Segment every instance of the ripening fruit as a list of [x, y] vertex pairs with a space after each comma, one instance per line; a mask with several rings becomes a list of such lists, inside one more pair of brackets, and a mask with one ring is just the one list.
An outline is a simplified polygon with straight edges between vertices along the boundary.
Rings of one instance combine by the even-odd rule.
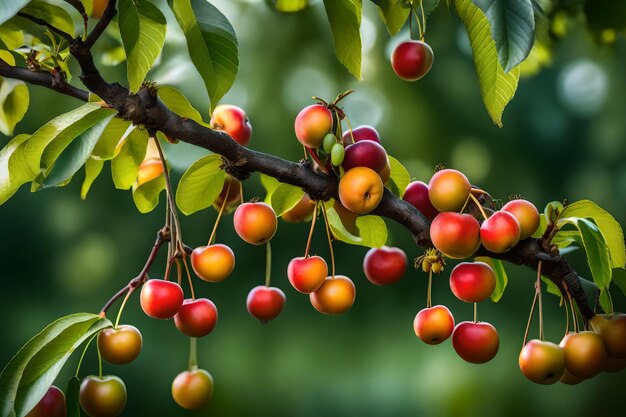
[[371, 248], [367, 253], [363, 262], [363, 267], [366, 278], [374, 284], [379, 286], [392, 284], [403, 278], [407, 265], [407, 258], [405, 252], [398, 248], [384, 246], [380, 248]]
[[210, 299], [203, 298], [197, 299], [185, 299], [178, 313], [174, 317], [174, 321], [177, 328], [184, 334], [191, 337], [202, 337], [208, 335], [215, 328], [218, 318], [218, 312], [216, 306]]
[[229, 175], [227, 175], [223, 186], [221, 191], [219, 195], [213, 203], [214, 208], [219, 211], [226, 198], [226, 204], [225, 208], [226, 212], [229, 212], [235, 208], [241, 199], [241, 183], [237, 180]]
[[252, 126], [244, 110], [237, 106], [233, 105], [221, 104], [214, 109], [210, 122], [211, 127], [216, 130], [220, 130], [226, 132], [234, 140], [242, 146], [247, 146], [250, 140], [252, 132]]
[[606, 347], [607, 356], [617, 359], [626, 359], [626, 314], [616, 314], [615, 316], [611, 315], [603, 316], [597, 315], [590, 319], [590, 323], [593, 329], [602, 339]]
[[348, 277], [341, 275], [337, 275], [333, 278], [329, 276], [317, 290], [309, 294], [311, 303], [316, 310], [325, 314], [342, 314], [351, 308], [354, 303], [356, 295], [356, 290], [353, 282]]
[[173, 317], [179, 310], [182, 305], [184, 297], [182, 288], [176, 283], [163, 280], [151, 279], [142, 286], [140, 297], [140, 303], [143, 310], [149, 317], [160, 319], [168, 319]]
[[577, 385], [586, 380], [585, 379], [585, 378], [578, 377], [570, 373], [566, 368], [562, 377], [561, 376], [560, 382], [569, 385]]
[[507, 202], [502, 208], [502, 210], [510, 213], [517, 219], [520, 225], [520, 241], [529, 237], [538, 229], [540, 223], [540, 216], [536, 207], [529, 201], [521, 199], [518, 199]]
[[149, 159], [144, 161], [139, 165], [137, 173], [137, 186], [139, 186], [155, 179], [164, 174], [163, 166], [162, 162], [158, 159]]
[[342, 139], [345, 146], [354, 143], [364, 140], [368, 140], [376, 142], [381, 143], [380, 135], [374, 127], [366, 125], [361, 125], [352, 130], [348, 130], [343, 134]]
[[415, 317], [413, 325], [415, 333], [422, 341], [430, 345], [437, 345], [448, 339], [452, 335], [454, 328], [454, 319], [448, 308], [442, 305], [438, 305], [429, 308], [425, 308], [419, 311]]
[[227, 278], [233, 271], [235, 264], [235, 256], [232, 250], [227, 245], [221, 244], [214, 244], [212, 245], [199, 247], [193, 250], [191, 256], [191, 266], [198, 277], [205, 281], [215, 283], [220, 282]]
[[306, 258], [302, 257], [293, 258], [288, 265], [287, 275], [292, 286], [298, 291], [305, 294], [308, 294], [318, 289], [324, 282], [328, 274], [328, 269], [327, 264], [323, 258], [319, 256], [311, 256]]
[[416, 81], [426, 75], [431, 68], [434, 60], [434, 55], [430, 46], [426, 43], [422, 41], [409, 40], [401, 43], [395, 48], [391, 56], [391, 64], [394, 71], [400, 78], [406, 81]]
[[337, 137], [332, 133], [328, 133], [324, 136], [323, 140], [322, 145], [323, 150], [328, 154], [330, 154], [333, 147], [337, 142]]
[[212, 396], [213, 392], [214, 382], [212, 376], [205, 369], [193, 369], [184, 371], [178, 374], [172, 384], [172, 396], [176, 403], [183, 408], [189, 410], [196, 410], [201, 408], [208, 403]]
[[261, 202], [245, 203], [237, 207], [233, 218], [235, 230], [240, 237], [248, 243], [256, 245], [262, 245], [269, 241], [275, 235], [277, 228], [277, 218], [275, 212], [268, 204]]
[[123, 411], [125, 407], [127, 399], [127, 391], [124, 383], [118, 376], [105, 376], [101, 378], [94, 376], [88, 376], [83, 381], [80, 388], [79, 398], [80, 406], [87, 415], [91, 417], [114, 417], [120, 415]]
[[535, 339], [528, 342], [521, 351], [519, 357], [519, 366], [521, 371], [530, 381], [544, 385], [553, 384], [559, 381], [562, 377], [565, 371], [565, 352], [557, 345], [550, 342]]
[[384, 189], [382, 181], [379, 175], [371, 169], [366, 167], [356, 167], [346, 172], [340, 180], [338, 193], [342, 205], [353, 213], [364, 214], [371, 212], [376, 208], [382, 199]]
[[463, 301], [473, 303], [480, 302], [490, 297], [496, 286], [496, 279], [494, 271], [488, 264], [481, 262], [465, 262], [457, 265], [452, 271], [450, 275], [450, 286], [452, 291], [456, 297]]
[[277, 317], [282, 310], [286, 300], [285, 294], [281, 289], [274, 287], [268, 287], [264, 285], [259, 285], [251, 290], [247, 298], [247, 309], [250, 314], [258, 319], [263, 323], [265, 323]]
[[471, 189], [471, 184], [465, 175], [459, 171], [452, 169], [444, 169], [435, 173], [432, 177], [428, 185], [429, 191], [429, 198], [433, 206], [440, 212], [449, 212], [447, 211], [457, 212], [462, 209], [469, 197]]
[[587, 331], [576, 333], [569, 333], [561, 340], [560, 347], [565, 351], [566, 366], [567, 370], [575, 376], [582, 378], [590, 378], [598, 374], [604, 367], [606, 360], [606, 350], [602, 338], [595, 333]]
[[135, 327], [131, 325], [121, 325], [116, 328], [110, 328], [100, 331], [97, 337], [98, 348], [103, 359], [111, 363], [120, 365], [130, 363], [139, 356], [142, 346], [142, 336], [139, 330]]
[[93, 0], [93, 9], [92, 7], [91, 17], [95, 19], [100, 19], [103, 15], [108, 5], [108, 0]]
[[487, 250], [496, 253], [503, 253], [508, 251], [518, 243], [520, 239], [520, 225], [516, 218], [510, 212], [503, 211], [496, 212], [483, 222], [480, 228], [480, 236], [482, 244]]
[[339, 143], [335, 143], [332, 147], [331, 152], [331, 162], [333, 166], [339, 166], [344, 162], [345, 154], [345, 149], [343, 144]]
[[480, 245], [480, 226], [477, 220], [472, 216], [468, 214], [460, 214], [452, 212], [444, 212], [436, 216], [431, 225], [430, 232], [431, 241], [436, 248], [450, 258], [461, 259], [466, 258], [474, 254]]
[[413, 181], [408, 185], [402, 198], [418, 209], [428, 220], [432, 221], [439, 213], [432, 204], [429, 198], [429, 190], [428, 185], [421, 181]]
[[346, 172], [355, 167], [367, 167], [379, 173], [384, 169], [388, 162], [387, 154], [384, 148], [377, 142], [365, 140], [346, 146], [345, 151], [345, 155], [342, 166]]
[[452, 335], [452, 340], [453, 346], [458, 355], [467, 362], [479, 364], [488, 362], [496, 356], [499, 348], [499, 336], [494, 326], [485, 322], [474, 322], [466, 321], [460, 323], [456, 326]]
[[57, 386], [50, 386], [50, 387], [39, 402], [35, 406], [25, 417], [66, 417], [66, 401], [64, 393]]
[[281, 219], [287, 222], [292, 223], [297, 223], [302, 222], [309, 219], [312, 215], [314, 211], [315, 207], [315, 201], [313, 200], [305, 193], [301, 198], [299, 202], [291, 209], [281, 215]]
[[306, 107], [300, 111], [295, 120], [294, 128], [296, 136], [302, 145], [311, 148], [318, 148], [322, 146], [323, 140], [326, 134], [330, 132], [333, 124], [333, 117], [331, 111], [321, 104], [315, 104]]

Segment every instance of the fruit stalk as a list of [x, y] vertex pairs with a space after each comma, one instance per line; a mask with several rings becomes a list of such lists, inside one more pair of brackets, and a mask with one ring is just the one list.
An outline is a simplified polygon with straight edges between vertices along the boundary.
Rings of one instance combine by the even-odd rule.
[[329, 225], [326, 209], [326, 208], [322, 203], [322, 211], [325, 223], [326, 232], [329, 245], [329, 249], [331, 258], [331, 277], [334, 278], [335, 276], [335, 261], [334, 252], [332, 244], [332, 236], [331, 231]]

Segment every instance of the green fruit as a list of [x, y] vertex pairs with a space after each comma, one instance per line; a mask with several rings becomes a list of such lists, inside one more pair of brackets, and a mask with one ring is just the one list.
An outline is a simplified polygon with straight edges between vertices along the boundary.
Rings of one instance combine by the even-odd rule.
[[327, 153], [331, 153], [333, 146], [337, 143], [337, 139], [336, 137], [333, 133], [329, 133], [324, 136], [323, 141], [323, 150]]
[[331, 153], [331, 161], [332, 165], [337, 166], [341, 165], [344, 159], [345, 153], [345, 149], [341, 143], [336, 143], [332, 146]]

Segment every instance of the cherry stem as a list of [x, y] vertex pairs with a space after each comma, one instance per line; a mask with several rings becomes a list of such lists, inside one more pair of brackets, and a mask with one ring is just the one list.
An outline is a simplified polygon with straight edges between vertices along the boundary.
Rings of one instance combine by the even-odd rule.
[[486, 220], [488, 219], [488, 217], [482, 206], [476, 197], [470, 192], [469, 197], [470, 195], [470, 199], [474, 202], [481, 213], [485, 221]]
[[564, 304], [564, 308], [566, 316], [566, 325], [565, 334], [566, 336], [569, 332], [569, 315], [568, 304], [566, 300], [563, 304]]
[[473, 308], [473, 322], [476, 323], [478, 322], [477, 315], [478, 317], [477, 311], [477, 307], [478, 303], [475, 302]]
[[313, 234], [316, 222], [317, 212], [318, 203], [316, 201], [314, 208], [310, 229], [309, 233], [305, 250], [304, 258], [308, 258]]
[[240, 196], [240, 203], [243, 204], [244, 202], [243, 184], [242, 182], [239, 182]]
[[219, 211], [215, 222], [208, 242], [208, 247], [212, 244], [214, 239], [216, 235], [217, 229], [223, 214], [225, 207], [227, 203], [231, 186], [232, 183], [229, 181], [227, 186], [226, 189], [225, 196]]
[[178, 219], [176, 207], [174, 200], [174, 195], [170, 177], [163, 151], [160, 145], [158, 138], [154, 135], [150, 136], [154, 142], [160, 157], [166, 184], [167, 201], [170, 208], [170, 212], [173, 221], [175, 232], [175, 239], [172, 239], [172, 243], [177, 250], [180, 242], [182, 247], [182, 237], [179, 219]]
[[411, 9], [413, 14], [415, 15], [416, 21], [418, 25], [419, 35], [420, 35], [420, 39], [423, 39], [423, 36], [424, 32], [422, 24], [418, 15], [417, 14], [417, 13], [413, 6]]
[[177, 282], [179, 286], [182, 286], [182, 269], [180, 265], [180, 262], [178, 258], [175, 259], [177, 274]]
[[188, 366], [188, 370], [191, 371], [196, 370], [198, 367], [197, 362], [198, 364], [197, 357], [197, 340], [195, 337], [191, 337], [190, 340], [190, 349]]
[[94, 339], [95, 338], [97, 337], [98, 333], [95, 333], [89, 340], [86, 344], [83, 350], [78, 363], [75, 375], [78, 379], [79, 372], [85, 355], [88, 348]]
[[541, 271], [542, 263], [540, 260], [538, 263], [537, 277], [536, 286], [536, 293], [538, 298], [539, 310], [539, 334], [540, 340], [544, 340], [543, 312], [542, 298], [541, 283]]
[[117, 329], [121, 318], [122, 313], [127, 302], [133, 292], [134, 292], [135, 288], [129, 288], [124, 298], [118, 311], [118, 312], [114, 326], [114, 329]]
[[102, 379], [103, 373], [103, 366], [101, 353], [99, 348], [97, 345], [97, 350], [99, 366], [99, 378]]
[[271, 278], [271, 247], [270, 242], [269, 240], [266, 244], [266, 267], [265, 282], [265, 286], [268, 287], [270, 286]]
[[432, 306], [432, 301], [431, 297], [432, 293], [432, 270], [429, 271], [428, 281], [427, 298], [427, 302], [426, 307], [429, 308]]
[[572, 315], [573, 326], [574, 328], [574, 332], [578, 332], [579, 330], [578, 318], [575, 309], [573, 302], [572, 297], [567, 287], [565, 285], [565, 289], [568, 299]]
[[322, 202], [322, 211], [325, 223], [326, 232], [329, 245], [329, 247], [331, 258], [331, 278], [334, 279], [335, 275], [335, 260], [333, 247], [332, 242], [332, 235], [330, 230], [329, 223], [327, 215], [326, 208]]
[[330, 173], [327, 169], [322, 163], [317, 154], [314, 150], [310, 148], [305, 146], [306, 150], [310, 154], [312, 158], [317, 164], [324, 172], [326, 175], [330, 175]]
[[196, 299], [192, 280], [187, 261], [186, 257], [184, 254], [182, 263], [183, 263], [188, 280], [192, 297], [193, 301], [194, 300]]
[[346, 115], [345, 119], [348, 126], [350, 132], [350, 136], [352, 144], [353, 144], [356, 142], [354, 138], [353, 131], [353, 129], [349, 120], [347, 116]]

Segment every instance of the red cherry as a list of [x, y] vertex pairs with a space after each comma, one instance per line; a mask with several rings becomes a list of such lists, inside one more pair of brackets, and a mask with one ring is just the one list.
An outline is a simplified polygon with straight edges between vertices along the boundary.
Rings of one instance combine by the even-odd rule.
[[426, 43], [422, 41], [415, 41], [411, 40], [402, 43], [396, 47], [392, 54], [391, 59], [392, 68], [399, 77], [406, 81], [416, 81], [426, 75], [432, 66], [434, 58], [433, 52], [430, 46]]
[[472, 322], [466, 321], [458, 324], [453, 332], [452, 339], [453, 346], [458, 355], [467, 362], [479, 364], [488, 362], [496, 356], [499, 348], [499, 337], [497, 332], [493, 325], [485, 322]]
[[39, 402], [35, 406], [25, 417], [66, 417], [66, 401], [64, 393], [57, 386], [50, 386], [50, 387]]
[[451, 212], [444, 212], [436, 216], [431, 225], [430, 231], [430, 235], [433, 245], [440, 251], [451, 258], [460, 259], [466, 258], [474, 254], [480, 245], [480, 226], [477, 220], [472, 216], [468, 214], [462, 214]]
[[448, 308], [442, 305], [438, 305], [429, 308], [425, 308], [419, 311], [415, 318], [413, 323], [415, 334], [424, 342], [430, 345], [437, 345], [448, 339], [453, 332], [454, 328], [454, 319]]
[[376, 142], [381, 143], [380, 135], [375, 128], [367, 125], [359, 126], [352, 130], [348, 130], [343, 134], [342, 139], [345, 146], [364, 140], [368, 140]]
[[278, 288], [261, 285], [252, 289], [248, 295], [247, 300], [247, 308], [249, 313], [264, 323], [265, 323], [277, 317], [282, 310], [286, 300], [284, 292]]
[[393, 284], [402, 278], [406, 270], [407, 264], [407, 259], [406, 255], [401, 249], [392, 247], [383, 246], [382, 248], [371, 248], [367, 253], [364, 259], [363, 266], [365, 275], [368, 280], [374, 284], [379, 286]]
[[429, 190], [428, 185], [421, 181], [413, 181], [408, 185], [402, 198], [418, 209], [428, 220], [432, 221], [439, 213], [439, 212], [432, 204], [429, 198]]
[[245, 111], [239, 107], [234, 105], [218, 105], [214, 110], [210, 122], [211, 126], [217, 130], [222, 130], [229, 134], [233, 140], [246, 147], [250, 140], [252, 132], [252, 127], [249, 120], [246, 115]]
[[302, 293], [308, 294], [317, 290], [324, 282], [328, 273], [328, 268], [324, 259], [319, 256], [311, 256], [307, 258], [298, 257], [291, 260], [289, 264], [287, 273], [289, 281], [296, 290]]
[[202, 337], [207, 335], [215, 328], [218, 317], [218, 312], [214, 303], [206, 298], [198, 299], [185, 299], [178, 313], [174, 317], [174, 321], [177, 328], [184, 334], [191, 337]]
[[176, 283], [162, 280], [152, 279], [143, 285], [140, 296], [140, 303], [143, 310], [149, 317], [160, 319], [168, 319], [173, 317], [180, 309], [183, 303], [184, 296], [182, 288]]
[[457, 265], [452, 271], [450, 275], [450, 286], [452, 291], [456, 297], [463, 301], [473, 303], [480, 302], [488, 298], [493, 292], [496, 286], [496, 279], [494, 271], [488, 264], [481, 262], [465, 262]]
[[520, 225], [516, 218], [510, 212], [503, 211], [496, 212], [483, 222], [480, 228], [480, 236], [483, 246], [488, 250], [495, 253], [503, 253], [508, 251], [518, 243], [520, 238]]
[[345, 150], [345, 154], [342, 166], [346, 172], [353, 168], [362, 166], [367, 167], [380, 174], [386, 167], [388, 161], [386, 151], [381, 145], [373, 141], [365, 140], [346, 146]]

